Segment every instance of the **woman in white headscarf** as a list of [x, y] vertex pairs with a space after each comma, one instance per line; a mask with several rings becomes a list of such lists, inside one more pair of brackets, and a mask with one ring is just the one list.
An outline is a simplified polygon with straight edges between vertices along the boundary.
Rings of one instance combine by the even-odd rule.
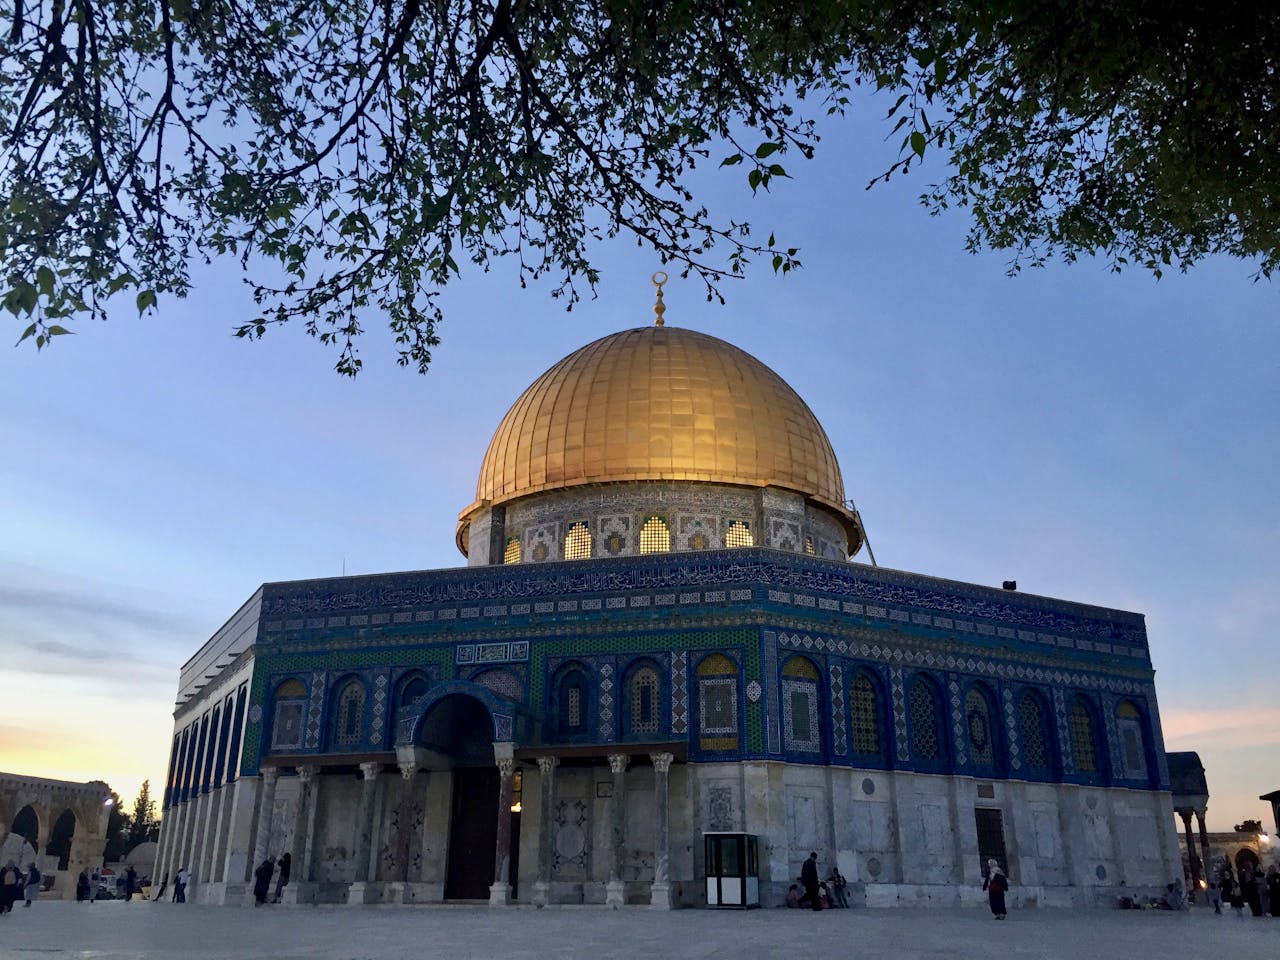
[[1006, 915], [1005, 895], [1009, 887], [1007, 878], [995, 859], [989, 859], [987, 863], [987, 873], [983, 883], [983, 890], [988, 892], [990, 909], [995, 919], [1004, 919]]

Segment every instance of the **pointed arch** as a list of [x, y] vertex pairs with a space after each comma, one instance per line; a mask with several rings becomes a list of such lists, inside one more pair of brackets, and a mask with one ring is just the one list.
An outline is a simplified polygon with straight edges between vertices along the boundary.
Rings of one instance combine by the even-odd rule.
[[272, 727], [271, 750], [296, 750], [302, 747], [307, 688], [301, 680], [295, 677], [286, 679], [277, 685], [272, 698]]
[[1147, 730], [1146, 716], [1132, 700], [1126, 699], [1118, 703], [1115, 712], [1117, 734], [1119, 741], [1119, 758], [1125, 780], [1149, 783], [1151, 766], [1149, 760], [1150, 740]]
[[665, 702], [661, 668], [657, 662], [649, 658], [642, 658], [629, 665], [624, 679], [623, 724], [624, 735], [635, 738], [650, 739], [657, 737], [665, 730], [663, 706]]
[[930, 676], [921, 672], [913, 678], [909, 687], [907, 707], [911, 757], [913, 764], [920, 769], [937, 771], [945, 769], [948, 757], [947, 742], [944, 732], [942, 702], [940, 685]]
[[813, 759], [821, 758], [824, 746], [820, 719], [822, 715], [822, 687], [821, 674], [814, 662], [803, 655], [794, 655], [784, 663], [782, 671], [783, 721], [783, 740], [786, 751]]
[[77, 819], [72, 809], [68, 808], [63, 810], [53, 823], [44, 854], [57, 857], [57, 870], [64, 871], [68, 869], [73, 840], [77, 825]]
[[553, 701], [552, 706], [554, 723], [550, 725], [561, 738], [575, 738], [584, 736], [590, 728], [591, 706], [591, 674], [586, 665], [579, 661], [571, 661], [558, 669], [553, 679], [552, 690]]
[[999, 719], [994, 692], [982, 682], [974, 682], [966, 692], [964, 705], [965, 717], [964, 739], [967, 745], [970, 762], [976, 771], [998, 774], [1003, 770], [1004, 753], [1001, 748]]
[[1083, 694], [1077, 694], [1072, 700], [1069, 716], [1069, 728], [1071, 740], [1071, 757], [1076, 774], [1083, 778], [1104, 778], [1106, 769], [1102, 738], [1100, 734], [1101, 727], [1095, 705]]
[[709, 654], [698, 662], [695, 669], [698, 687], [698, 711], [699, 749], [709, 752], [736, 752], [739, 748], [738, 690], [739, 668], [730, 657], [718, 652]]
[[347, 676], [334, 685], [330, 713], [330, 747], [351, 748], [357, 746], [363, 741], [366, 689], [362, 680], [356, 676]]
[[851, 725], [851, 752], [858, 761], [871, 760], [883, 761], [886, 755], [884, 735], [885, 728], [884, 715], [885, 703], [882, 686], [878, 678], [869, 669], [863, 668], [855, 672], [849, 686], [849, 705]]
[[1026, 772], [1036, 777], [1051, 777], [1055, 774], [1056, 760], [1055, 744], [1049, 719], [1050, 714], [1045, 698], [1037, 690], [1026, 690], [1018, 701], [1018, 727], [1021, 758]]

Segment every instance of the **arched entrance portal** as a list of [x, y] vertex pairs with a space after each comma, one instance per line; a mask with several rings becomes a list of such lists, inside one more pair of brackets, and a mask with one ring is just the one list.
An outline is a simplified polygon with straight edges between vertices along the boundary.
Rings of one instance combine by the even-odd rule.
[[444, 896], [446, 900], [487, 900], [495, 877], [497, 829], [500, 782], [493, 749], [494, 727], [488, 710], [479, 700], [464, 694], [450, 694], [434, 704], [423, 717], [417, 739], [419, 746], [447, 758], [452, 775], [452, 792], [447, 863]]

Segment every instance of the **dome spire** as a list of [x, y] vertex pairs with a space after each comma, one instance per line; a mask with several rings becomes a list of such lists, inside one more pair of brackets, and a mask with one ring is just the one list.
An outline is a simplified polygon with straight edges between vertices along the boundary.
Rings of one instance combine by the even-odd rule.
[[655, 326], [662, 327], [664, 323], [663, 315], [666, 309], [663, 299], [663, 286], [668, 280], [667, 272], [659, 271], [652, 274], [651, 281], [656, 288], [656, 301], [654, 306], [655, 318]]

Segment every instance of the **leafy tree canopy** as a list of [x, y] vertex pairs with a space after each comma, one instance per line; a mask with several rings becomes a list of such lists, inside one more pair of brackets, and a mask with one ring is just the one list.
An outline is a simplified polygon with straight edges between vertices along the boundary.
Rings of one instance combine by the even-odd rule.
[[104, 315], [109, 296], [126, 293], [142, 312], [190, 289], [190, 264], [223, 256], [240, 258], [260, 311], [235, 332], [252, 338], [293, 319], [338, 351], [338, 370], [355, 374], [362, 318], [381, 313], [395, 332], [400, 362], [425, 371], [438, 340], [438, 293], [467, 261], [480, 269], [509, 256], [522, 282], [545, 276], [570, 305], [599, 278], [589, 256], [594, 240], [627, 234], [717, 294], [719, 282], [760, 258], [782, 273], [797, 266], [796, 251], [703, 207], [688, 184], [698, 164], [735, 168], [755, 191], [789, 175], [786, 158], [813, 155], [821, 122], [846, 111], [855, 85], [887, 91], [901, 152], [886, 159], [885, 180], [938, 151], [949, 161], [945, 177], [922, 195], [931, 210], [963, 206], [971, 213], [970, 246], [1011, 250], [1011, 268], [1099, 252], [1117, 268], [1135, 262], [1157, 273], [1219, 252], [1242, 258], [1267, 277], [1280, 259], [1278, 178], [1280, 8], [1219, 0], [536, 0], [2, 0], [0, 15], [0, 297], [37, 349], [65, 332], [68, 317]]

